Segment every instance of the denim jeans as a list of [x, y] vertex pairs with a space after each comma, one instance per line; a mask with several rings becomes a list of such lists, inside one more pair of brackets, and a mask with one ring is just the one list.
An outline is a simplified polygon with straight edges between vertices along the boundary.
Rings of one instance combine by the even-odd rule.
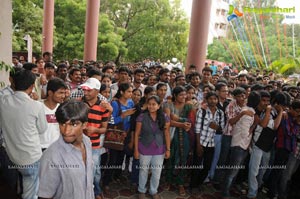
[[215, 172], [218, 161], [220, 156], [221, 148], [222, 134], [216, 134], [214, 138], [215, 146], [214, 155], [211, 167], [208, 175], [209, 177], [209, 179], [214, 179]]
[[231, 186], [234, 179], [237, 175], [240, 169], [244, 166], [243, 163], [247, 155], [248, 151], [241, 148], [242, 147], [234, 146], [236, 147], [231, 147], [230, 157], [229, 164], [228, 166], [231, 167], [226, 170], [226, 174], [223, 187], [223, 197], [228, 197], [230, 196], [229, 191]]
[[247, 197], [250, 198], [255, 198], [257, 195], [258, 188], [262, 185], [263, 181], [263, 177], [266, 171], [266, 169], [269, 165], [270, 156], [270, 152], [265, 152], [259, 148], [255, 145], [254, 144], [251, 154], [250, 158], [249, 167], [248, 179], [249, 189]]
[[164, 158], [164, 154], [160, 155], [144, 155], [140, 154], [139, 160], [140, 160], [139, 178], [139, 182], [138, 191], [141, 193], [146, 193], [147, 189], [146, 190], [146, 185], [148, 177], [148, 173], [150, 167], [151, 169], [150, 189], [149, 191], [150, 195], [152, 195], [157, 194], [159, 185], [161, 173], [163, 165]]
[[17, 172], [17, 169], [11, 168], [8, 167], [12, 165], [14, 165], [13, 164], [9, 158], [4, 147], [0, 147], [0, 170], [2, 171], [1, 174], [4, 178], [6, 183], [7, 183], [14, 192], [17, 192], [18, 170]]
[[39, 185], [39, 172], [40, 160], [39, 160], [34, 163], [29, 165], [24, 165], [22, 169], [18, 169], [22, 176], [23, 189], [22, 198], [25, 199], [36, 199], [38, 198], [37, 194]]
[[287, 161], [286, 169], [283, 171], [279, 186], [279, 197], [282, 198], [287, 198], [287, 188], [288, 183], [290, 180], [292, 176], [297, 170], [300, 164], [300, 160], [295, 157], [293, 153], [292, 152], [289, 156], [288, 163]]
[[92, 157], [94, 164], [93, 174], [94, 178], [94, 183], [93, 181], [94, 187], [94, 192], [95, 196], [96, 196], [100, 195], [102, 191], [100, 187], [101, 173], [101, 150], [99, 149], [92, 149]]
[[[224, 135], [222, 135], [221, 143], [221, 147], [222, 155], [219, 156], [219, 158], [217, 166], [221, 167], [227, 165], [229, 161], [230, 152], [232, 136]], [[217, 183], [223, 182], [225, 175], [225, 173], [226, 169], [218, 168], [215, 171], [214, 177], [213, 181]]]
[[133, 184], [138, 184], [139, 182], [139, 160], [134, 158], [133, 157], [132, 164], [132, 170], [130, 176], [130, 182]]

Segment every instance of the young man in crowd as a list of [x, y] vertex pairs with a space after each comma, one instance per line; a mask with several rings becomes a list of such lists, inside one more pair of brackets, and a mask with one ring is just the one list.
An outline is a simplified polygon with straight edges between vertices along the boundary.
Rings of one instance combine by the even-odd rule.
[[232, 133], [231, 147], [230, 150], [229, 167], [226, 171], [225, 179], [224, 179], [222, 195], [223, 195], [223, 199], [230, 197], [230, 188], [240, 169], [244, 168], [244, 161], [248, 154], [248, 149], [251, 142], [252, 137], [251, 128], [254, 123], [254, 118], [255, 110], [259, 103], [260, 99], [260, 95], [256, 92], [252, 92], [249, 96], [247, 101], [247, 105], [242, 108], [242, 111], [247, 111], [251, 114], [244, 115], [238, 120], [233, 128]]
[[89, 78], [85, 83], [80, 86], [84, 93], [83, 102], [89, 107], [88, 120], [87, 126], [85, 130], [85, 134], [89, 137], [92, 143], [92, 158], [94, 162], [94, 167], [93, 171], [94, 179], [94, 193], [96, 199], [103, 199], [102, 191], [100, 187], [101, 172], [100, 167], [101, 164], [100, 135], [106, 133], [109, 118], [112, 112], [112, 108], [110, 104], [106, 101], [102, 101], [98, 96], [101, 85], [98, 79], [94, 78]]
[[22, 175], [23, 189], [22, 198], [26, 199], [37, 198], [37, 192], [39, 184], [38, 172], [40, 163], [40, 159], [42, 155], [40, 140], [39, 135], [44, 133], [47, 128], [47, 123], [42, 103], [34, 100], [29, 97], [33, 89], [36, 77], [30, 70], [21, 70], [14, 75], [14, 81], [15, 93], [12, 95], [6, 95], [1, 97], [0, 102], [0, 127], [2, 130], [4, 138], [6, 151], [10, 160], [15, 164], [10, 166], [13, 168], [17, 168]]
[[[252, 115], [252, 112], [247, 110], [242, 111], [242, 109], [245, 105], [246, 99], [246, 92], [244, 88], [238, 87], [233, 92], [234, 99], [231, 101], [227, 107], [225, 112], [226, 116], [226, 120], [227, 120], [225, 128], [224, 127], [221, 143], [221, 148], [222, 154], [219, 158], [218, 162], [218, 166], [222, 166], [227, 165], [229, 160], [230, 150], [232, 135], [232, 131], [234, 126], [241, 117], [245, 115]], [[216, 172], [214, 176], [214, 184], [215, 182], [217, 188], [221, 188], [218, 185], [223, 181], [226, 169], [221, 168], [216, 170]]]
[[297, 99], [290, 104], [287, 116], [283, 118], [281, 122], [277, 131], [275, 146], [275, 158], [272, 166], [278, 169], [272, 169], [267, 184], [269, 189], [268, 194], [268, 198], [275, 198], [276, 196], [285, 197], [286, 186], [285, 184], [290, 175], [286, 176], [283, 176], [284, 170], [285, 170], [289, 159], [289, 155], [296, 152], [297, 148], [297, 142], [300, 142], [296, 139], [299, 135], [299, 126], [297, 123], [297, 118], [299, 117], [300, 107], [300, 103]]
[[69, 85], [71, 89], [71, 93], [77, 90], [78, 87], [81, 83], [81, 73], [79, 68], [74, 68], [70, 70], [69, 75], [70, 82], [68, 82]]
[[[231, 100], [229, 98], [228, 100], [228, 95], [229, 91], [227, 85], [224, 83], [221, 82], [216, 85], [216, 92], [218, 96], [218, 103], [217, 105], [218, 109], [222, 110], [223, 112], [224, 113]], [[219, 158], [221, 150], [222, 133], [224, 133], [221, 131], [217, 131], [214, 139], [215, 143], [215, 147], [214, 156], [211, 168], [210, 169], [209, 175], [209, 179], [213, 181], [215, 173], [215, 171]], [[225, 113], [224, 115], [224, 124], [226, 124], [227, 120]]]
[[42, 151], [46, 150], [49, 146], [59, 138], [60, 132], [59, 133], [59, 128], [55, 115], [55, 113], [60, 103], [64, 103], [65, 95], [67, 87], [66, 83], [61, 79], [57, 78], [53, 78], [48, 82], [47, 89], [47, 96], [43, 103], [44, 106], [43, 106], [45, 113], [46, 118], [48, 123], [46, 132], [40, 136]]
[[41, 160], [41, 164], [39, 173], [40, 183], [38, 193], [39, 198], [43, 199], [50, 198], [64, 199], [68, 198], [77, 199], [95, 199], [93, 188], [93, 166], [91, 142], [88, 137], [83, 134], [84, 129], [86, 129], [88, 118], [88, 107], [82, 102], [70, 100], [61, 104], [58, 108], [55, 114], [59, 127], [61, 135], [58, 140], [51, 145], [44, 153]]
[[[171, 88], [169, 84], [170, 78], [170, 70], [166, 68], [164, 68], [160, 70], [159, 73], [159, 81], [158, 83], [162, 82], [166, 84], [167, 86], [167, 92], [165, 96], [165, 99], [167, 99], [167, 97], [172, 96], [172, 93]], [[156, 89], [156, 85], [157, 85], [156, 83], [155, 87]]]
[[239, 74], [237, 78], [237, 86], [239, 86], [243, 84], [248, 84], [248, 75], [243, 73], [241, 74]]
[[68, 72], [67, 65], [63, 63], [59, 64], [57, 67], [56, 76], [61, 79], [65, 82], [69, 81], [67, 79]]
[[194, 166], [199, 166], [203, 163], [203, 167], [201, 170], [200, 168], [193, 170], [191, 179], [190, 184], [190, 190], [193, 195], [196, 191], [195, 189], [203, 183], [208, 174], [213, 159], [214, 153], [214, 149], [215, 145], [214, 140], [215, 133], [218, 131], [222, 131], [224, 127], [224, 115], [223, 111], [217, 108], [218, 98], [217, 94], [214, 92], [208, 92], [206, 96], [208, 106], [207, 110], [202, 108], [198, 110], [196, 117], [195, 131], [196, 135], [196, 148], [193, 162]]
[[212, 73], [213, 73], [210, 67], [204, 67], [202, 70], [202, 79], [200, 83], [199, 84], [199, 91], [197, 95], [198, 95], [197, 99], [199, 98], [200, 101], [203, 101], [204, 100], [203, 93], [203, 88], [205, 85], [209, 85], [210, 87], [214, 89], [215, 88], [213, 84], [211, 84]]
[[118, 76], [119, 80], [115, 83], [112, 84], [111, 87], [112, 96], [114, 97], [117, 92], [119, 87], [118, 86], [123, 83], [129, 83], [128, 78], [129, 80], [129, 76], [131, 72], [127, 67], [123, 66], [124, 67], [120, 67], [118, 71]]
[[143, 69], [139, 68], [137, 68], [134, 72], [134, 77], [132, 85], [133, 85], [133, 89], [138, 89], [142, 91], [142, 96], [144, 95], [144, 91], [146, 87], [146, 85], [142, 84], [142, 82], [145, 76], [145, 71]]
[[[282, 106], [286, 105], [286, 100], [282, 94], [277, 94], [278, 98], [283, 100], [276, 100], [274, 103], [274, 110], [270, 104], [270, 99], [271, 97], [269, 93], [265, 91], [260, 91], [261, 98], [260, 102], [257, 108], [257, 115], [256, 115], [258, 123], [255, 129], [253, 137], [253, 145], [252, 147], [249, 165], [248, 178], [249, 189], [247, 197], [251, 199], [252, 198], [256, 198], [258, 190], [262, 184], [264, 173], [265, 175], [266, 168], [269, 164], [271, 152], [276, 134], [276, 131], [280, 124], [282, 118], [283, 110]], [[279, 95], [280, 95], [284, 98], [279, 98]]]
[[45, 63], [50, 62], [52, 62], [53, 57], [51, 52], [44, 52], [42, 56]]

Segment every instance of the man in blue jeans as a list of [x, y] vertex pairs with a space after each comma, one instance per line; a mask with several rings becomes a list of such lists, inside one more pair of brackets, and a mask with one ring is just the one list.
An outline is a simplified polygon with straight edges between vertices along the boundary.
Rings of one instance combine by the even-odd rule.
[[[252, 115], [243, 115], [237, 122], [233, 128], [232, 134], [231, 147], [231, 151], [228, 170], [226, 170], [226, 176], [223, 185], [223, 198], [226, 198], [230, 196], [230, 188], [232, 184], [240, 169], [244, 168], [243, 164], [246, 157], [248, 153], [248, 148], [250, 144], [252, 137], [252, 128], [251, 128], [254, 123], [254, 119], [255, 109], [259, 103], [260, 95], [255, 92], [251, 92], [248, 98], [247, 106], [243, 107], [241, 111], [248, 111], [252, 113]], [[232, 92], [239, 92], [239, 87]], [[244, 93], [241, 97], [245, 97]]]
[[[259, 104], [257, 108], [258, 115], [256, 116], [259, 118], [257, 127], [255, 129], [253, 138], [254, 144], [252, 148], [249, 165], [248, 181], [249, 185], [249, 189], [247, 197], [250, 198], [256, 198], [258, 189], [262, 184], [263, 176], [266, 171], [267, 167], [269, 164], [271, 150], [273, 146], [274, 140], [276, 134], [276, 130], [279, 126], [281, 121], [283, 109], [280, 104], [285, 104], [285, 100], [284, 102], [275, 101], [274, 110], [270, 104], [270, 94], [265, 91], [261, 91], [261, 99]], [[263, 136], [259, 136], [267, 131], [262, 132], [264, 128], [268, 128], [274, 131], [274, 136], [269, 136], [265, 138]], [[263, 138], [264, 140], [261, 142], [265, 144], [262, 148], [259, 144]], [[280, 97], [279, 97], [279, 99], [285, 99]], [[269, 149], [265, 149], [266, 146]], [[281, 94], [280, 95], [285, 96]]]
[[47, 128], [47, 123], [44, 111], [43, 104], [30, 98], [36, 77], [31, 71], [25, 70], [21, 70], [15, 74], [14, 79], [15, 91], [14, 95], [6, 95], [1, 97], [0, 102], [0, 127], [2, 130], [7, 154], [9, 158], [13, 163], [13, 165], [8, 165], [8, 168], [17, 169], [21, 173], [23, 181], [23, 188], [22, 199], [36, 199], [39, 183], [38, 171], [39, 171], [40, 160], [42, 153], [39, 135], [45, 132]]
[[102, 192], [100, 187], [101, 173], [100, 164], [101, 166], [101, 152], [100, 139], [100, 135], [106, 133], [108, 123], [108, 119], [111, 115], [112, 109], [111, 105], [107, 102], [101, 100], [98, 96], [99, 91], [101, 86], [101, 84], [99, 80], [95, 78], [89, 78], [85, 83], [81, 85], [81, 87], [84, 93], [83, 101], [89, 106], [88, 120], [87, 127], [85, 130], [85, 134], [89, 137], [92, 143], [92, 156], [94, 163], [94, 172], [93, 170], [94, 178], [94, 191], [96, 199], [103, 199]]

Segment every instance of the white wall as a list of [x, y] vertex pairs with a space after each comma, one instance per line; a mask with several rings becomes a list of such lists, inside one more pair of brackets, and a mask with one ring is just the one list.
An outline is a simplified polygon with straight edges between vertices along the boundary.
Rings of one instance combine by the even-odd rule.
[[[1, 4], [0, 9], [0, 61], [4, 61], [7, 64], [11, 65], [12, 57], [12, 0], [0, 0]], [[0, 71], [0, 82], [4, 82], [6, 86], [9, 83], [8, 78], [8, 73], [4, 71]]]

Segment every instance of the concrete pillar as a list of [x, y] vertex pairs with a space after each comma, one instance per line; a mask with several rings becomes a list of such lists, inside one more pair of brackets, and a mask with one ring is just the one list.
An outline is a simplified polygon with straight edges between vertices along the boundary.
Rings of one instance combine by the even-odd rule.
[[[205, 62], [207, 45], [207, 41], [209, 30], [210, 15], [211, 9], [212, 0], [193, 0], [191, 17], [190, 26], [189, 40], [188, 47], [188, 51], [186, 64], [186, 68], [188, 69], [189, 67], [191, 64], [196, 65], [197, 69], [197, 71], [201, 73], [202, 69], [204, 66]], [[188, 71], [188, 70], [187, 71], [186, 69], [186, 74]]]
[[[4, 0], [6, 1], [1, 1], [0, 12], [0, 58], [0, 62], [2, 61], [6, 63], [4, 64], [12, 65], [12, 14], [12, 0]], [[4, 70], [0, 70], [0, 89], [8, 85], [9, 83], [8, 76], [9, 78], [9, 73]]]
[[43, 33], [42, 31], [43, 36], [42, 49], [42, 53], [47, 52], [53, 52], [53, 37], [54, 19], [54, 0], [44, 0], [44, 4], [43, 27]]
[[98, 27], [100, 7], [100, 0], [87, 0], [86, 18], [85, 27], [85, 32], [84, 51], [84, 61], [88, 61], [92, 60], [96, 61], [97, 57], [97, 52], [98, 32]]

